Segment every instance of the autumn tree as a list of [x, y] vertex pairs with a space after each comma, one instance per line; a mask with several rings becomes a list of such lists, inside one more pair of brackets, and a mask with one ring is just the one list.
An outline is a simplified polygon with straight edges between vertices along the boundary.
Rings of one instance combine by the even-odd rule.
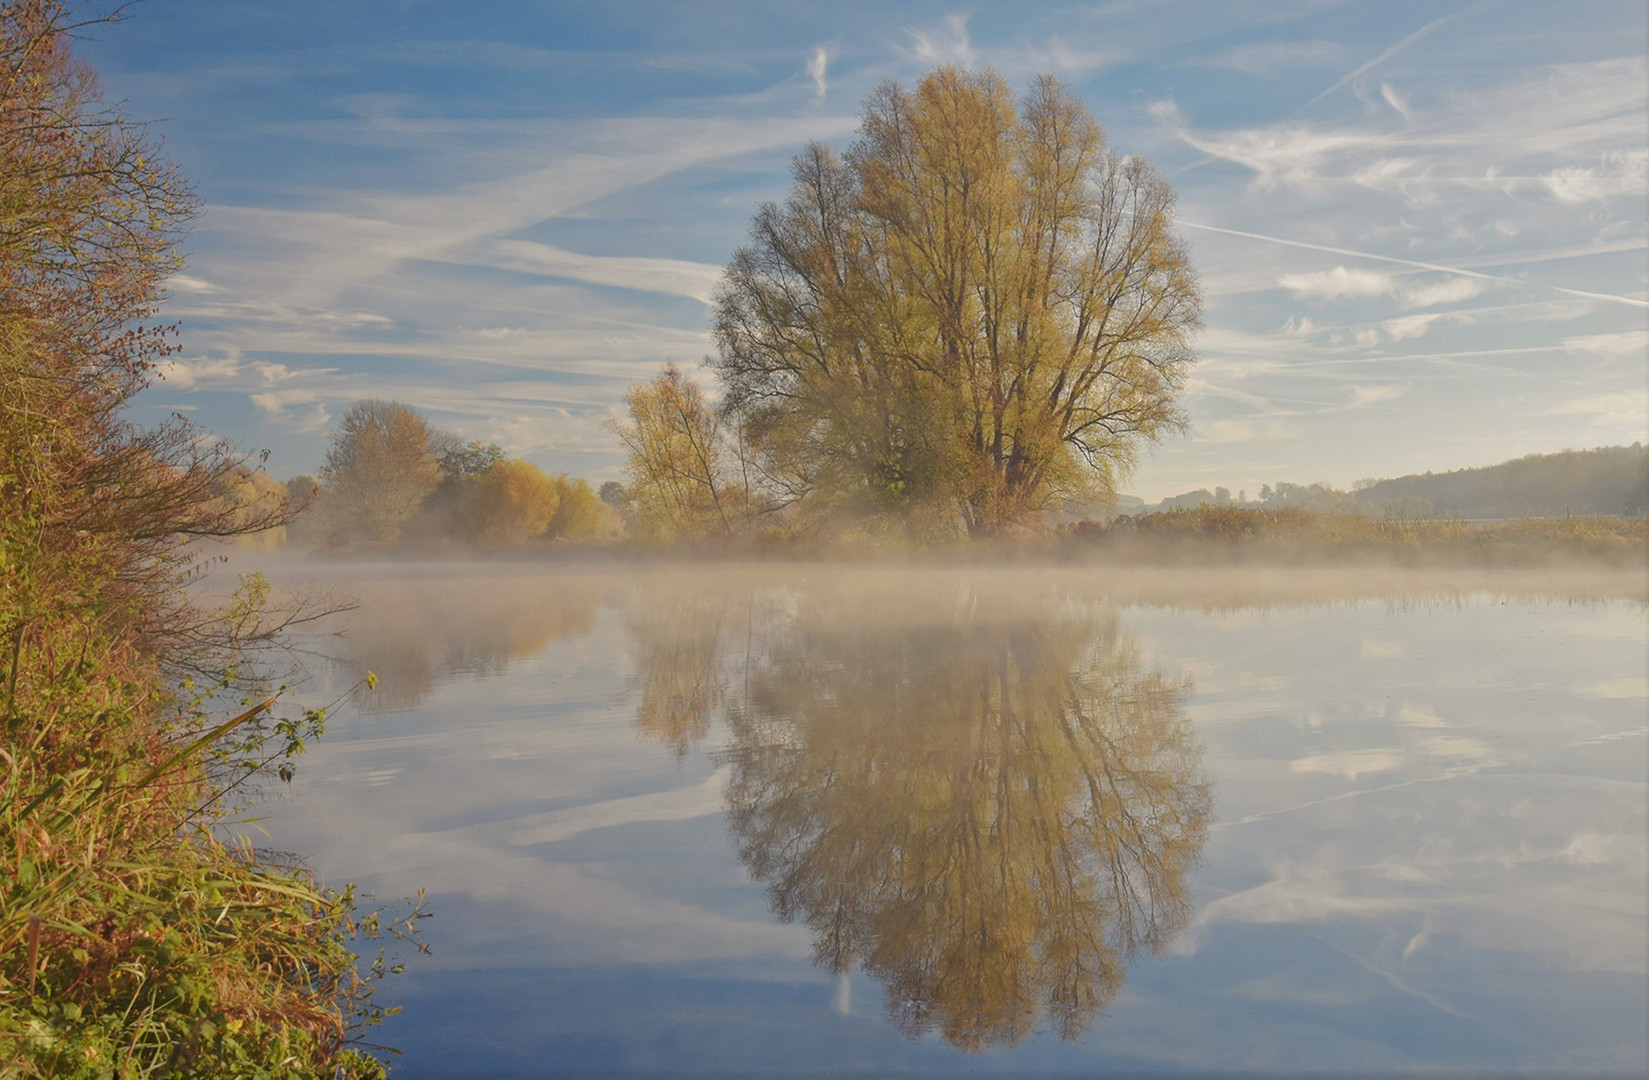
[[629, 420], [610, 425], [629, 451], [626, 470], [631, 482], [623, 489], [633, 528], [641, 535], [665, 539], [695, 538], [732, 535], [738, 512], [722, 424], [699, 386], [670, 364], [651, 382], [632, 385], [626, 397]]
[[327, 451], [321, 474], [326, 486], [326, 508], [334, 540], [361, 539], [376, 542], [394, 542], [442, 479], [441, 469], [431, 445], [431, 427], [419, 412], [396, 401], [366, 400], [356, 402], [345, 413]]
[[613, 511], [583, 479], [559, 474], [554, 479], [556, 490], [556, 511], [545, 533], [548, 537], [567, 540], [588, 540], [596, 537], [612, 527]]
[[725, 416], [748, 434], [765, 482], [777, 482], [788, 497], [838, 501], [867, 511], [902, 516], [936, 503], [951, 507], [974, 537], [995, 534], [1029, 521], [1061, 499], [1110, 493], [1144, 444], [1182, 425], [1175, 398], [1191, 364], [1201, 302], [1183, 242], [1174, 234], [1172, 189], [1142, 157], [1116, 155], [1080, 101], [1051, 76], [1038, 79], [1020, 103], [996, 73], [939, 68], [911, 90], [886, 82], [866, 101], [858, 140], [842, 155], [816, 143], [795, 159], [791, 195], [758, 210], [748, 243], [729, 263], [717, 296], [713, 368], [723, 384]]
[[494, 546], [517, 545], [545, 535], [556, 515], [560, 494], [556, 480], [529, 463], [511, 459], [498, 462], [467, 481], [459, 502], [465, 525], [478, 542]]

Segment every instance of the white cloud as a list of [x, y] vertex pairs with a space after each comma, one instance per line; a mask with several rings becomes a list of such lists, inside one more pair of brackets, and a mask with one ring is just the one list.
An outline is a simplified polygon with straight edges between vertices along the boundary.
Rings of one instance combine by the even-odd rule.
[[1382, 81], [1380, 85], [1381, 96], [1391, 108], [1400, 114], [1405, 121], [1413, 121], [1413, 114], [1407, 99], [1396, 90], [1390, 83]]
[[952, 14], [947, 16], [937, 26], [927, 29], [907, 28], [906, 33], [912, 43], [908, 53], [925, 65], [953, 64], [965, 67], [971, 66], [975, 59], [975, 53], [967, 26], [968, 14]]
[[1576, 687], [1574, 692], [1578, 695], [1589, 698], [1603, 700], [1622, 700], [1649, 699], [1649, 678], [1641, 676], [1629, 676], [1621, 678], [1586, 683]]
[[1327, 271], [1283, 275], [1278, 280], [1278, 284], [1294, 293], [1298, 298], [1324, 301], [1387, 295], [1394, 290], [1391, 276], [1374, 271], [1348, 268], [1342, 265]]
[[1392, 143], [1383, 135], [1352, 130], [1321, 130], [1307, 125], [1289, 124], [1263, 128], [1240, 130], [1217, 135], [1194, 134], [1188, 130], [1179, 133], [1183, 140], [1198, 150], [1249, 168], [1256, 174], [1254, 186], [1263, 190], [1285, 185], [1306, 189], [1316, 189], [1324, 182], [1328, 164], [1336, 158], [1385, 149]]
[[195, 294], [212, 294], [224, 292], [221, 287], [204, 279], [179, 273], [173, 275], [168, 279], [167, 286], [171, 291]]
[[1541, 176], [1540, 180], [1555, 198], [1567, 205], [1578, 205], [1592, 201], [1604, 201], [1619, 197], [1635, 197], [1640, 199], [1649, 194], [1649, 149], [1640, 148], [1626, 151], [1611, 151], [1603, 154], [1597, 168], [1573, 166], [1556, 169]]
[[1194, 62], [1199, 65], [1217, 67], [1258, 75], [1280, 73], [1278, 69], [1331, 64], [1340, 61], [1345, 53], [1345, 48], [1336, 42], [1321, 40], [1253, 42], [1235, 46], [1213, 56]]
[[1163, 99], [1148, 103], [1147, 110], [1149, 114], [1160, 122], [1177, 130], [1185, 128], [1185, 121], [1183, 115], [1176, 102], [1171, 99]]
[[301, 433], [313, 432], [324, 428], [330, 422], [331, 416], [324, 402], [319, 401], [319, 394], [311, 389], [294, 388], [286, 390], [269, 391], [251, 394], [250, 399], [255, 408], [269, 420]]
[[1382, 323], [1382, 329], [1394, 341], [1399, 341], [1419, 338], [1425, 334], [1431, 323], [1440, 317], [1438, 314], [1419, 314], [1390, 319]]
[[1440, 716], [1432, 706], [1423, 704], [1418, 705], [1405, 703], [1397, 709], [1396, 722], [1408, 727], [1432, 729], [1449, 727], [1449, 722]]
[[823, 45], [814, 47], [807, 62], [806, 70], [815, 87], [815, 99], [823, 102], [828, 90], [827, 71], [830, 58], [829, 50]]
[[1415, 187], [1411, 182], [1419, 171], [1417, 158], [1406, 156], [1392, 156], [1377, 158], [1352, 172], [1352, 181], [1362, 187], [1381, 192], [1398, 191], [1408, 196], [1412, 205], [1434, 200], [1435, 196]]
[[712, 774], [695, 786], [669, 789], [613, 798], [519, 818], [511, 823], [510, 843], [516, 846], [529, 846], [563, 841], [596, 829], [654, 822], [672, 822], [718, 815], [724, 810], [723, 790], [732, 770], [724, 768]]
[[1461, 736], [1447, 736], [1439, 735], [1422, 740], [1419, 747], [1426, 755], [1447, 760], [1481, 763], [1499, 761], [1499, 756], [1495, 750], [1479, 740]]
[[1583, 335], [1565, 338], [1562, 343], [1565, 350], [1573, 355], [1589, 355], [1610, 358], [1649, 358], [1649, 330], [1636, 330], [1623, 332]]
[[1404, 287], [1399, 293], [1400, 303], [1406, 308], [1417, 308], [1456, 303], [1476, 297], [1488, 288], [1487, 282], [1480, 278], [1452, 277], [1435, 283]]
[[1355, 385], [1351, 387], [1353, 397], [1351, 403], [1354, 408], [1396, 399], [1407, 393], [1410, 388], [1407, 384], [1387, 385]]
[[1391, 771], [1401, 767], [1404, 759], [1401, 750], [1394, 749], [1368, 749], [1340, 751], [1304, 757], [1290, 763], [1290, 771], [1297, 774], [1317, 773], [1342, 776], [1354, 780], [1365, 774]]
[[1641, 440], [1649, 430], [1649, 391], [1637, 390], [1587, 395], [1560, 403], [1538, 415], [1549, 416], [1564, 416], [1584, 418], [1589, 431], [1599, 432], [1598, 436], [1614, 440]]
[[584, 281], [593, 284], [689, 297], [708, 304], [723, 269], [717, 265], [664, 258], [585, 255], [542, 243], [506, 239], [495, 244], [495, 250], [504, 256], [502, 266]]
[[241, 365], [237, 357], [230, 355], [216, 358], [203, 357], [174, 359], [159, 364], [155, 370], [156, 377], [170, 389], [194, 389], [203, 382], [231, 380], [241, 373]]

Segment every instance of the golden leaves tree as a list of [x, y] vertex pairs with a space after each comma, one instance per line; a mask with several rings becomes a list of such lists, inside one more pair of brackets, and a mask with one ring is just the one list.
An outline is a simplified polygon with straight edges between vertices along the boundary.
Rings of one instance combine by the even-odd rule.
[[526, 461], [512, 460], [499, 461], [466, 482], [468, 489], [462, 503], [471, 516], [469, 524], [478, 540], [489, 545], [518, 545], [545, 535], [558, 511], [560, 493], [557, 481]]
[[630, 479], [626, 496], [633, 529], [640, 535], [660, 539], [687, 539], [731, 535], [737, 514], [720, 422], [700, 387], [671, 365], [651, 382], [632, 385], [626, 399], [630, 421], [610, 425], [629, 451], [626, 471]]
[[751, 225], [751, 241], [728, 265], [717, 299], [713, 367], [724, 385], [725, 410], [748, 431], [766, 477], [778, 479], [789, 493], [900, 517], [936, 503], [952, 508], [972, 536], [993, 535], [1028, 522], [1062, 498], [1110, 493], [1143, 444], [1182, 424], [1174, 398], [1194, 360], [1190, 345], [1200, 319], [1200, 298], [1184, 246], [1172, 230], [1173, 191], [1143, 158], [1117, 156], [1080, 102], [1051, 77], [1040, 77], [1020, 103], [997, 74], [941, 67], [911, 90], [886, 82], [866, 101], [859, 139], [842, 155], [813, 144], [793, 162], [794, 187], [784, 203], [763, 205]]

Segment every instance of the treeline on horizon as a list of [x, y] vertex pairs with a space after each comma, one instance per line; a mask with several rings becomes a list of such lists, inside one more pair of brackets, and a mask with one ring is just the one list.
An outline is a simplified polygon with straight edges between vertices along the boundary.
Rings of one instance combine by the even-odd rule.
[[289, 543], [325, 549], [470, 546], [486, 548], [516, 547], [532, 541], [613, 539], [622, 533], [622, 519], [581, 478], [547, 474], [528, 462], [509, 457], [498, 445], [466, 440], [430, 424], [418, 411], [400, 402], [373, 399], [353, 403], [332, 435], [319, 478], [303, 474], [281, 485], [254, 472], [238, 477], [230, 497], [249, 506], [282, 502], [292, 517], [285, 530], [263, 536], [265, 544]]
[[[579, 545], [664, 544], [717, 538], [719, 530], [703, 527], [695, 534], [660, 527], [657, 508], [638, 504], [633, 487], [609, 480], [596, 491], [583, 479], [545, 472], [491, 444], [469, 441], [432, 425], [415, 409], [398, 401], [364, 400], [352, 404], [331, 437], [320, 477], [301, 475], [281, 484], [262, 472], [242, 468], [228, 475], [223, 497], [249, 515], [282, 505], [288, 525], [246, 539], [264, 546], [290, 545], [325, 550], [447, 550], [457, 546], [491, 550], [564, 542]], [[1154, 505], [1120, 494], [1110, 508], [1076, 506], [1024, 525], [1020, 539], [1106, 540], [1137, 548], [1149, 538], [1171, 543], [1188, 541], [1331, 540], [1341, 543], [1458, 543], [1469, 523], [1544, 518], [1642, 518], [1649, 498], [1649, 448], [1638, 444], [1524, 457], [1493, 466], [1361, 482], [1347, 493], [1324, 483], [1265, 485], [1256, 500], [1223, 488], [1191, 491]], [[769, 520], [761, 532], [745, 527], [735, 502], [723, 539], [747, 539], [778, 547], [870, 538], [877, 523], [835, 523], [836, 528], [785, 531]], [[686, 415], [709, 416], [709, 408], [692, 384], [673, 371], [651, 384], [633, 388], [631, 401], [675, 394], [686, 398]], [[1348, 517], [1407, 526], [1384, 529], [1345, 522]], [[1497, 531], [1527, 542], [1551, 531]], [[696, 509], [701, 520], [722, 521], [712, 504]], [[1479, 528], [1470, 534], [1480, 541], [1490, 532]]]
[[1379, 518], [1458, 518], [1470, 520], [1503, 520], [1578, 516], [1641, 517], [1649, 510], [1649, 449], [1637, 442], [1631, 445], [1527, 455], [1498, 465], [1359, 482], [1348, 492], [1326, 483], [1264, 485], [1252, 501], [1244, 491], [1234, 496], [1227, 488], [1199, 489], [1149, 504], [1135, 497], [1118, 495], [1116, 511], [1130, 515], [1188, 509], [1204, 506], [1358, 514]]

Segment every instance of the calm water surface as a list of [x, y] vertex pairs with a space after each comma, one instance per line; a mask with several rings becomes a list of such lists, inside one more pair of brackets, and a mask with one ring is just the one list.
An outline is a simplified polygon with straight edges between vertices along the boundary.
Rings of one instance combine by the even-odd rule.
[[318, 655], [307, 697], [318, 701], [372, 669], [382, 681], [305, 759], [290, 794], [263, 807], [273, 846], [304, 853], [324, 878], [391, 898], [428, 887], [430, 949], [382, 992], [406, 1010], [379, 1029], [404, 1077], [707, 1072], [1302, 1072], [1377, 1075], [1409, 1070], [1637, 1074], [1646, 1070], [1649, 640], [1642, 579], [1279, 575], [1179, 572], [789, 567], [619, 570], [408, 566], [289, 571], [355, 594], [361, 606], [304, 641]]

